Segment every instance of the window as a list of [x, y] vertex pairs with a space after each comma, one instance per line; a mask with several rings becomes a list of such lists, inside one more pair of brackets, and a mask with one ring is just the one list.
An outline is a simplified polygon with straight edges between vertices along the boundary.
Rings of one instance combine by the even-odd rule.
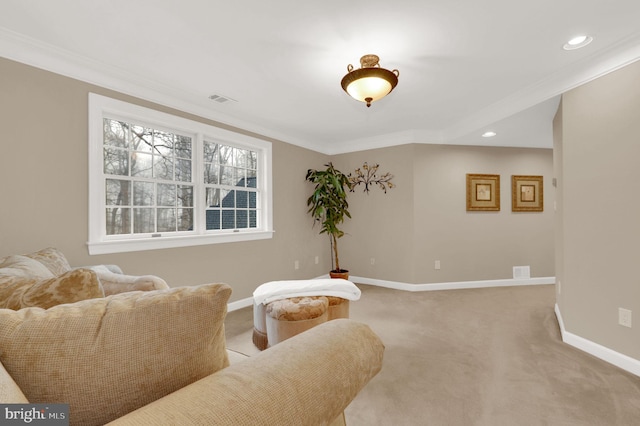
[[89, 254], [97, 254], [270, 238], [272, 234], [271, 203], [271, 143], [200, 123], [90, 93], [89, 102], [89, 186]]
[[192, 182], [192, 171], [193, 137], [172, 133], [110, 118], [103, 118], [103, 171], [105, 178], [105, 235], [153, 234], [164, 232], [188, 231], [193, 229], [193, 200], [194, 186]]
[[257, 188], [257, 153], [253, 151], [220, 144], [213, 141], [204, 140], [204, 182], [206, 190], [206, 230], [257, 228], [257, 206], [258, 193]]

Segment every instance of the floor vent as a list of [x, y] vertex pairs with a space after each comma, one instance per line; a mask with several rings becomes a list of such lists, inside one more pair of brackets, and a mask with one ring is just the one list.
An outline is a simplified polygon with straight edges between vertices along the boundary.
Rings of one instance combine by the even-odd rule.
[[513, 279], [529, 279], [530, 277], [530, 266], [517, 266], [513, 267]]

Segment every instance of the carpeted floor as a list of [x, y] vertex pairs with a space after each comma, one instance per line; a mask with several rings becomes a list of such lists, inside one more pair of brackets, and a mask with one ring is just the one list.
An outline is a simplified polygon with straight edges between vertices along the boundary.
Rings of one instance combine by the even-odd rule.
[[[386, 346], [383, 370], [366, 386], [346, 410], [347, 424], [351, 426], [390, 425], [512, 426], [541, 425], [640, 425], [640, 378], [562, 343], [554, 310], [554, 286], [509, 287], [412, 293], [360, 284], [362, 299], [351, 304], [351, 318], [369, 325], [382, 339]], [[227, 347], [250, 355], [258, 352], [251, 342], [252, 308], [228, 313], [226, 324]]]

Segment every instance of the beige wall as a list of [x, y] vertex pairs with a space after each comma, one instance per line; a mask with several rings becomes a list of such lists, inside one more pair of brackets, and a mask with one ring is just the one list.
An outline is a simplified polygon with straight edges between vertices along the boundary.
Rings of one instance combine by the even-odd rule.
[[[333, 160], [335, 166], [345, 173], [353, 172], [365, 162], [371, 165], [380, 164], [380, 173], [389, 172], [394, 175], [392, 181], [396, 186], [385, 194], [379, 187], [372, 187], [367, 195], [363, 190], [364, 186], [360, 185], [348, 197], [352, 219], [347, 219], [343, 230], [348, 234], [338, 241], [342, 251], [341, 260], [341, 267], [350, 270], [351, 275], [376, 279], [405, 282], [412, 282], [413, 266], [413, 205], [414, 201], [413, 164], [409, 161], [414, 151], [413, 144], [396, 147], [365, 151], [335, 156]], [[372, 256], [375, 260], [375, 264], [371, 265]]]
[[[531, 266], [531, 277], [554, 277], [553, 199], [554, 201], [552, 150], [438, 145], [408, 145], [346, 154], [335, 157], [333, 162], [344, 172], [353, 170], [365, 161], [371, 164], [379, 163], [381, 172], [392, 172], [397, 187], [385, 194], [376, 187], [367, 195], [358, 190], [349, 198], [353, 219], [344, 228], [349, 234], [340, 241], [346, 252], [341, 261], [355, 276], [417, 284], [483, 280], [509, 279], [513, 277], [513, 266]], [[501, 178], [501, 210], [497, 212], [466, 212], [466, 177], [467, 173], [499, 174]], [[543, 213], [515, 213], [511, 211], [511, 177], [515, 175], [544, 175], [545, 208]], [[441, 270], [434, 270], [435, 260], [440, 260]], [[371, 265], [372, 256], [376, 264]]]
[[[561, 292], [559, 299], [562, 315], [567, 331], [636, 359], [640, 359], [640, 328], [637, 320], [640, 313], [640, 280], [638, 276], [640, 229], [640, 200], [636, 186], [638, 178], [640, 151], [640, 61], [563, 94], [560, 135], [562, 147], [561, 163], [562, 177], [559, 181], [563, 196], [561, 229], [563, 264], [560, 270]], [[632, 329], [618, 325], [618, 307], [632, 310], [637, 317]]]
[[[60, 247], [74, 266], [102, 263], [118, 263], [126, 272], [134, 274], [156, 274], [166, 279], [172, 286], [189, 285], [220, 281], [229, 283], [233, 288], [232, 301], [249, 297], [257, 285], [274, 279], [302, 279], [326, 274], [330, 262], [324, 239], [320, 239], [313, 230], [303, 201], [309, 189], [304, 179], [306, 168], [323, 165], [328, 156], [273, 140], [274, 238], [267, 240], [96, 256], [88, 256], [86, 244], [88, 237], [88, 141], [88, 123], [87, 100], [90, 91], [216, 125], [215, 123], [155, 105], [68, 78], [0, 58], [0, 115], [2, 134], [0, 142], [0, 256], [28, 252], [50, 246]], [[300, 270], [294, 270], [294, 260], [300, 261]], [[320, 263], [316, 265], [313, 258], [320, 256]]]
[[[368, 196], [359, 188], [349, 198], [354, 219], [347, 222], [345, 229], [349, 234], [340, 240], [341, 260], [355, 275], [375, 279], [412, 283], [434, 283], [512, 278], [512, 266], [530, 265], [533, 277], [554, 276], [552, 224], [551, 150], [424, 145], [408, 145], [339, 155], [331, 157], [279, 141], [273, 141], [274, 237], [268, 240], [95, 256], [89, 256], [86, 248], [88, 199], [87, 192], [87, 93], [93, 92], [220, 126], [225, 126], [75, 80], [0, 58], [0, 114], [3, 132], [1, 141], [0, 172], [2, 208], [0, 215], [0, 256], [31, 251], [53, 245], [63, 250], [73, 266], [113, 262], [132, 274], [157, 274], [174, 286], [220, 281], [229, 283], [234, 289], [232, 301], [249, 297], [257, 285], [269, 280], [311, 278], [326, 274], [330, 265], [329, 240], [312, 229], [305, 203], [312, 187], [303, 179], [307, 168], [320, 168], [330, 159], [345, 172], [354, 170], [365, 162], [381, 164], [381, 172], [392, 172], [397, 187], [385, 194], [375, 187]], [[465, 173], [493, 173], [502, 175], [502, 210], [497, 213], [466, 213], [465, 208]], [[510, 207], [510, 174], [537, 174], [545, 176], [545, 213], [512, 213]], [[434, 260], [441, 260], [441, 271], [433, 270]], [[301, 269], [293, 270], [296, 259]]]
[[563, 173], [563, 146], [562, 142], [563, 132], [563, 104], [561, 100], [556, 114], [553, 121], [554, 155], [553, 153], [554, 177], [556, 180], [556, 186], [555, 190], [556, 196], [556, 213], [554, 219], [555, 255], [556, 289], [556, 302], [561, 311], [563, 307], [562, 281], [564, 266], [564, 238], [563, 223], [564, 217], [563, 213], [564, 209], [563, 184], [564, 180]]

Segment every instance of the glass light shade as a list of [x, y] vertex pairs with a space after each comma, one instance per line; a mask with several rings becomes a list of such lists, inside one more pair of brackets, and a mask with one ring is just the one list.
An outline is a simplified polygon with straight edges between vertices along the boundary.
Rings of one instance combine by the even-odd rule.
[[391, 91], [392, 87], [388, 81], [378, 77], [364, 77], [350, 83], [347, 87], [347, 91], [353, 98], [362, 102], [369, 98], [373, 101], [380, 99], [385, 96]]
[[[396, 86], [398, 82], [398, 70], [391, 71], [377, 66], [364, 66], [362, 68], [353, 70], [350, 65], [349, 71], [343, 78], [341, 82], [342, 88], [351, 96], [358, 101], [365, 102], [369, 108], [373, 101], [379, 100], [391, 92]], [[377, 57], [375, 57], [376, 61], [377, 65]]]

